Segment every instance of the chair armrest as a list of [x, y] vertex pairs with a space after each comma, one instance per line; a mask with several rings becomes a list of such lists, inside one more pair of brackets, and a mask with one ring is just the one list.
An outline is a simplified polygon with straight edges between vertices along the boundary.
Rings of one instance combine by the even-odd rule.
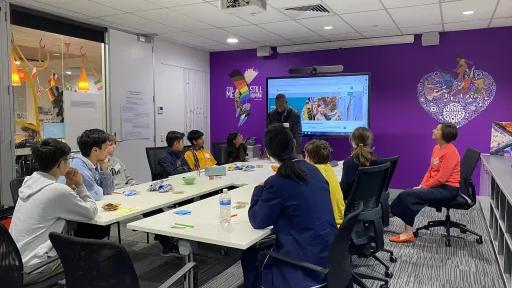
[[[185, 274], [194, 269], [197, 269], [197, 264], [194, 262], [189, 262], [178, 271], [171, 277], [158, 287], [159, 288], [167, 288], [171, 286], [173, 284], [179, 279], [185, 275]], [[197, 280], [194, 280], [194, 284], [196, 288], [198, 284]]]
[[54, 257], [49, 258], [46, 260], [41, 262], [30, 266], [25, 269], [24, 269], [23, 273], [26, 274], [30, 274], [37, 270], [38, 270], [43, 267], [60, 259], [58, 258], [60, 257], [56, 256]]
[[273, 245], [276, 240], [276, 238], [275, 234], [272, 234], [268, 236], [257, 242], [256, 245], [257, 248], [264, 248], [268, 246]]
[[305, 269], [310, 270], [326, 275], [328, 274], [329, 269], [318, 266], [310, 263], [299, 261], [283, 256], [271, 251], [264, 251], [260, 252], [260, 257], [264, 256], [262, 255], [267, 255], [270, 257], [274, 258], [283, 262], [297, 266]]

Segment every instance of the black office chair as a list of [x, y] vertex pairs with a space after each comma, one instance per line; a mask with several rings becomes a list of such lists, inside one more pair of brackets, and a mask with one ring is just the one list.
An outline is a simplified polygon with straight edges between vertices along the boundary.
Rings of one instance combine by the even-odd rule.
[[163, 179], [164, 177], [158, 164], [158, 161], [161, 155], [167, 148], [166, 146], [162, 147], [146, 147], [146, 153], [150, 170], [152, 178], [152, 181]]
[[329, 249], [328, 260], [328, 268], [321, 267], [310, 263], [299, 261], [283, 256], [278, 253], [269, 250], [263, 251], [259, 254], [259, 268], [262, 264], [267, 255], [271, 258], [299, 267], [306, 270], [314, 271], [327, 277], [327, 287], [338, 287], [343, 288], [348, 287], [352, 288], [354, 283], [360, 287], [365, 287], [360, 278], [352, 273], [352, 265], [349, 250], [350, 239], [355, 220], [364, 209], [360, 207], [353, 211], [345, 217], [344, 222], [340, 226], [336, 235]]
[[2, 288], [44, 288], [56, 285], [60, 280], [64, 279], [64, 274], [60, 273], [41, 282], [28, 285], [23, 285], [24, 276], [33, 272], [58, 259], [57, 257], [52, 258], [36, 265], [31, 266], [29, 270], [24, 268], [20, 252], [14, 240], [7, 229], [2, 225], [0, 223], [0, 282]]
[[477, 236], [476, 242], [479, 244], [483, 244], [483, 239], [481, 235], [470, 229], [466, 225], [451, 220], [450, 213], [450, 209], [468, 210], [474, 206], [477, 201], [476, 194], [476, 190], [471, 178], [480, 159], [480, 152], [470, 148], [466, 150], [466, 151], [461, 162], [461, 175], [459, 195], [451, 201], [446, 203], [435, 205], [429, 205], [430, 207], [435, 208], [437, 212], [442, 212], [442, 208], [446, 208], [445, 220], [440, 220], [430, 221], [425, 225], [416, 229], [414, 232], [414, 236], [418, 238], [420, 230], [428, 230], [431, 228], [440, 227], [444, 227], [446, 232], [445, 241], [445, 246], [451, 247], [451, 238], [450, 229], [452, 228], [459, 229], [460, 233], [464, 234], [469, 233]]
[[217, 142], [219, 143], [212, 143], [212, 152], [214, 157], [217, 162], [217, 165], [221, 165], [226, 164], [228, 160], [227, 158], [226, 147], [227, 147], [226, 143], [222, 142]]
[[13, 202], [13, 206], [15, 206], [19, 197], [19, 190], [21, 187], [23, 183], [25, 178], [15, 178], [10, 181], [10, 190]]
[[[132, 288], [140, 288], [139, 280], [131, 260], [125, 248], [118, 244], [108, 241], [77, 238], [53, 232], [51, 232], [49, 236], [51, 242], [62, 262], [66, 279], [66, 287], [71, 288], [115, 287]], [[174, 275], [158, 288], [169, 287], [180, 278], [185, 277], [190, 277], [190, 273], [193, 269], [197, 270], [197, 265], [193, 262], [188, 263]], [[197, 285], [197, 278], [192, 282]], [[193, 274], [197, 277], [197, 272]]]
[[[366, 258], [373, 258], [385, 268], [385, 277], [390, 279], [393, 275], [389, 270], [389, 266], [375, 254], [381, 251], [389, 253], [391, 262], [396, 262], [393, 252], [384, 248], [384, 232], [382, 222], [382, 209], [380, 203], [381, 197], [386, 185], [390, 171], [391, 163], [388, 162], [380, 165], [367, 167], [359, 167], [358, 173], [345, 209], [345, 214], [362, 206], [363, 210], [359, 215], [355, 224], [351, 237], [350, 254], [356, 256]], [[387, 287], [390, 280], [380, 277], [362, 273], [355, 274], [362, 279], [376, 280], [384, 283], [379, 287]]]
[[380, 202], [382, 206], [382, 223], [384, 227], [389, 227], [389, 219], [390, 209], [389, 200], [390, 196], [389, 189], [390, 184], [398, 163], [400, 156], [394, 156], [396, 157], [382, 158], [376, 159], [372, 161], [372, 165], [380, 165], [385, 163], [389, 163], [391, 164], [389, 173], [388, 178], [386, 182], [384, 193], [382, 195]]

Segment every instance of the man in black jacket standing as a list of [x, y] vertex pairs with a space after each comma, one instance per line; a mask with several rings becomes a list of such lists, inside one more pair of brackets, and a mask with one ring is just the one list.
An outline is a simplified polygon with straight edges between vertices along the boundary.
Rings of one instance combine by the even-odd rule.
[[267, 118], [267, 127], [271, 125], [276, 123], [281, 124], [285, 127], [290, 129], [296, 142], [296, 146], [295, 150], [296, 154], [302, 156], [302, 138], [301, 116], [293, 109], [288, 107], [286, 96], [283, 94], [277, 94], [275, 98], [275, 103], [276, 109], [268, 113]]

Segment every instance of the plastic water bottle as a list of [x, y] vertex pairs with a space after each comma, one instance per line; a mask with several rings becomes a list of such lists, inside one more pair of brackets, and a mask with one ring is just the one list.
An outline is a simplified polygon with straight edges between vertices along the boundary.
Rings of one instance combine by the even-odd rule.
[[228, 190], [224, 188], [222, 193], [219, 197], [220, 215], [220, 223], [225, 226], [229, 225], [231, 222], [231, 197]]

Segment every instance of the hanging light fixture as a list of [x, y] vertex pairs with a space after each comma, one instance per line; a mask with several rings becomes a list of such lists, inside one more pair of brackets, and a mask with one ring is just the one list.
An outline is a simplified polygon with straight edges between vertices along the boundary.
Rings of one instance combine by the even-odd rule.
[[12, 57], [11, 64], [11, 84], [14, 86], [21, 86], [21, 80], [19, 75], [18, 70], [14, 57]]
[[81, 65], [80, 76], [78, 86], [78, 90], [82, 92], [86, 92], [89, 91], [89, 85], [85, 68], [85, 56], [86, 54], [82, 52], [82, 49], [83, 47], [80, 48], [81, 58]]

